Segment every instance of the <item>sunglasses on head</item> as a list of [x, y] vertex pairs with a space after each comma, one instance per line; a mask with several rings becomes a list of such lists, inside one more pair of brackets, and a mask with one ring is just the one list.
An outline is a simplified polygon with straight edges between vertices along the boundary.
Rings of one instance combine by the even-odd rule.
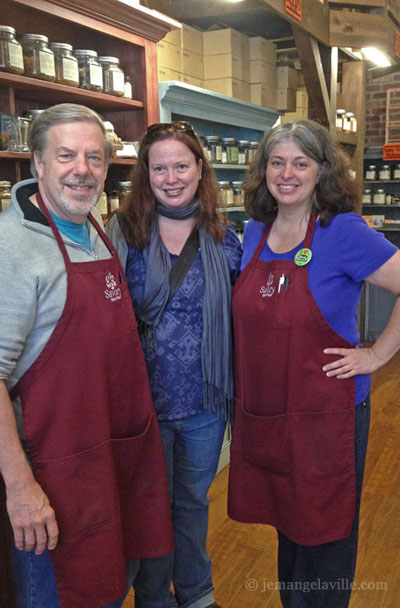
[[192, 135], [195, 135], [195, 131], [189, 122], [185, 121], [176, 121], [169, 123], [156, 123], [147, 127], [146, 132], [146, 136], [150, 136], [167, 129], [173, 129], [178, 132], [186, 132]]

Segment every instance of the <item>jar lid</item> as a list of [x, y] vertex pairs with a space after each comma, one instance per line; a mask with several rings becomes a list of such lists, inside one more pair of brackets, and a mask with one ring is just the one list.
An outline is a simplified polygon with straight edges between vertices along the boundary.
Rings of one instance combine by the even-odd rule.
[[131, 188], [132, 184], [132, 182], [130, 181], [119, 181], [117, 182], [116, 183], [116, 187], [119, 189], [127, 189]]
[[205, 141], [212, 143], [216, 143], [220, 141], [220, 140], [219, 136], [212, 135], [208, 135], [206, 136], [205, 137]]
[[31, 41], [39, 41], [43, 42], [48, 43], [48, 37], [44, 35], [36, 34], [23, 34], [21, 41], [23, 42], [26, 41], [26, 42]]
[[60, 49], [61, 50], [68, 50], [72, 52], [73, 48], [72, 45], [71, 45], [67, 43], [51, 42], [49, 46], [50, 46], [51, 49], [56, 50]]
[[15, 35], [16, 31], [15, 28], [14, 28], [10, 26], [0, 25], [0, 32], [7, 32]]
[[364, 193], [363, 191], [364, 194], [369, 194], [371, 193], [371, 189], [364, 189]]
[[390, 169], [390, 165], [383, 165], [379, 168], [382, 170], [385, 170]]
[[243, 186], [244, 182], [242, 181], [232, 181], [231, 183], [233, 187], [235, 187], [239, 188]]
[[9, 181], [3, 180], [5, 181], [0, 181], [0, 187], [11, 187], [11, 182]]
[[341, 115], [346, 113], [346, 110], [344, 109], [338, 109], [337, 108], [336, 113]]
[[217, 182], [220, 187], [228, 187], [230, 186], [230, 182], [228, 181], [219, 181]]
[[84, 57], [85, 56], [92, 57], [96, 57], [96, 59], [98, 55], [96, 51], [92, 50], [81, 49], [77, 49], [74, 51], [75, 55], [76, 55]]
[[376, 166], [374, 165], [368, 165], [368, 169], [372, 170], [376, 169]]
[[346, 117], [350, 118], [354, 116], [354, 113], [352, 112], [346, 112]]
[[222, 138], [222, 142], [226, 144], [235, 144], [236, 142], [235, 138], [229, 137], [224, 137], [226, 138]]
[[244, 146], [249, 145], [250, 143], [250, 141], [248, 140], [238, 140], [238, 144]]
[[259, 142], [257, 141], [250, 141], [250, 147], [253, 148], [257, 148], [259, 146]]
[[385, 190], [383, 189], [377, 189], [376, 192], [377, 194], [381, 194], [385, 193]]
[[23, 115], [27, 115], [25, 116], [30, 117], [34, 118], [41, 114], [41, 113], [45, 111], [42, 109], [32, 109], [24, 112]]
[[101, 63], [119, 64], [119, 60], [117, 57], [105, 56], [101, 56], [100, 55], [99, 60]]

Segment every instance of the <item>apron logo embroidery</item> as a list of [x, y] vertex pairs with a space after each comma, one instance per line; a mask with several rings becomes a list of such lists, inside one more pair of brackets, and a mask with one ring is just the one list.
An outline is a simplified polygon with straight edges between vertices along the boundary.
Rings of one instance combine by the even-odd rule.
[[268, 278], [267, 285], [260, 288], [260, 294], [264, 297], [271, 297], [274, 293], [276, 288], [272, 286], [274, 280], [274, 276], [273, 273], [270, 273]]
[[106, 299], [109, 299], [113, 302], [121, 299], [122, 295], [121, 290], [117, 285], [114, 275], [110, 271], [105, 278], [105, 282], [108, 289], [104, 291]]

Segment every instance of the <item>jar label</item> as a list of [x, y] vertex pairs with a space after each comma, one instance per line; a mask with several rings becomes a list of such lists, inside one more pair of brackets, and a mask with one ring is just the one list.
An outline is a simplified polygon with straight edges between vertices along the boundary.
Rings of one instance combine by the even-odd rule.
[[67, 58], [63, 58], [62, 62], [63, 70], [63, 79], [73, 82], [79, 83], [79, 75], [78, 66], [77, 62], [71, 59]]
[[24, 68], [23, 55], [22, 48], [18, 45], [12, 43], [8, 43], [8, 49], [10, 64], [11, 67], [19, 68], [23, 70]]
[[218, 163], [224, 162], [222, 160], [222, 146], [220, 145], [216, 145], [215, 150], [215, 161]]
[[103, 71], [101, 66], [91, 65], [90, 66], [90, 84], [93, 85], [103, 88]]
[[39, 58], [40, 72], [45, 75], [52, 77], [55, 77], [55, 69], [54, 58], [53, 54], [43, 51], [39, 51]]
[[123, 94], [125, 85], [124, 80], [124, 75], [121, 71], [121, 73], [117, 72], [113, 72], [113, 90], [115, 91], [122, 92]]

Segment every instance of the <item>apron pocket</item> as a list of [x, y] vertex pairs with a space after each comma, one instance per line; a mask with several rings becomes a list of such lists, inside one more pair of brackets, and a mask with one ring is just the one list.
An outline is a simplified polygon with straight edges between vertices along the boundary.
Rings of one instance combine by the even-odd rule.
[[[143, 451], [145, 445], [149, 436], [149, 432], [153, 421], [157, 424], [154, 413], [152, 413], [147, 423], [145, 430], [139, 435], [127, 438], [119, 439], [114, 439], [111, 441], [115, 465], [117, 481], [120, 488], [130, 488], [137, 483], [138, 472], [138, 467]], [[152, 476], [149, 476], [150, 471], [146, 471], [146, 481], [150, 484]], [[155, 472], [153, 470], [153, 478]]]
[[115, 477], [110, 443], [107, 442], [67, 457], [49, 460], [35, 461], [34, 466], [35, 476], [49, 498], [51, 505], [54, 509], [62, 540], [65, 541], [92, 528], [98, 527], [115, 517], [116, 507], [116, 493], [111, 490], [115, 485]]
[[240, 407], [243, 431], [245, 457], [248, 462], [260, 468], [266, 469], [278, 475], [287, 475], [290, 471], [290, 451], [288, 438], [287, 415], [283, 414], [272, 416], [261, 416], [250, 414]]
[[342, 475], [354, 469], [354, 418], [355, 414], [354, 407], [328, 412], [290, 413], [291, 434], [293, 438], [293, 452], [296, 457], [294, 461], [295, 473], [297, 477], [307, 478]]

